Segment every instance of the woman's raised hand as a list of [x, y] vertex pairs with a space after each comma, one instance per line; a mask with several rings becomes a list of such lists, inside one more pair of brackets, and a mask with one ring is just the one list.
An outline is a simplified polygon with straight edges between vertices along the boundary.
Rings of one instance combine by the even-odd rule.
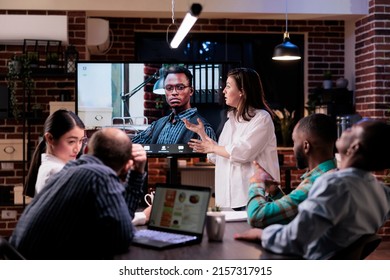
[[205, 131], [204, 125], [200, 118], [197, 118], [197, 120], [198, 124], [191, 123], [189, 120], [185, 119], [182, 120], [184, 123], [187, 129], [188, 129], [199, 135], [202, 140], [204, 140], [207, 136], [206, 132]]

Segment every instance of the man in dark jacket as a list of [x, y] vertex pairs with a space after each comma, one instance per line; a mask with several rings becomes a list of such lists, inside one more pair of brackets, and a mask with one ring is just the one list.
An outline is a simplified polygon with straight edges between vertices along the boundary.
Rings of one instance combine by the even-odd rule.
[[187, 129], [186, 128], [182, 120], [187, 119], [193, 123], [197, 123], [197, 119], [200, 118], [204, 124], [207, 135], [214, 140], [216, 140], [216, 135], [210, 124], [198, 113], [197, 108], [191, 108], [190, 99], [194, 92], [192, 85], [192, 74], [187, 68], [180, 66], [175, 66], [168, 69], [164, 76], [164, 86], [167, 102], [173, 111], [167, 116], [161, 118], [150, 125], [147, 129], [135, 136], [132, 140], [134, 143], [147, 144], [186, 144], [190, 139], [199, 137], [195, 133]]

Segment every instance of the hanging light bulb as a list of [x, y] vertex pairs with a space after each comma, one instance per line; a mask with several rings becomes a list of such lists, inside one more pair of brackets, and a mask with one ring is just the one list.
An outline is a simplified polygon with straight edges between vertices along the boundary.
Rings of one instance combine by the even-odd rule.
[[274, 48], [274, 51], [272, 59], [275, 60], [280, 60], [284, 61], [293, 60], [297, 60], [301, 59], [300, 52], [298, 47], [292, 43], [291, 43], [288, 31], [288, 27], [287, 8], [287, 0], [285, 2], [286, 12], [285, 10], [286, 26], [286, 32], [285, 30], [284, 36], [283, 43], [278, 45]]
[[202, 10], [202, 5], [201, 5], [197, 3], [193, 3], [190, 9], [185, 16], [183, 21], [174, 37], [171, 42], [170, 45], [171, 48], [177, 48], [188, 33], [197, 20]]

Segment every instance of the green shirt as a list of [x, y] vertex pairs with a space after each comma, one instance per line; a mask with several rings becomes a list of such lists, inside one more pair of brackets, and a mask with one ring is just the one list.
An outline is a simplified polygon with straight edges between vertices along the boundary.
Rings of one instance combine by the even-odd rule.
[[317, 178], [323, 174], [331, 170], [336, 168], [336, 160], [334, 159], [323, 162], [313, 169], [300, 176], [302, 181], [296, 189], [294, 189], [289, 195], [271, 197], [267, 196], [263, 187], [260, 187], [260, 183], [255, 182], [250, 184], [249, 191], [249, 200], [247, 205], [248, 221], [252, 226], [263, 228], [271, 224], [287, 224], [295, 217], [298, 212], [298, 205], [307, 198], [309, 191]]

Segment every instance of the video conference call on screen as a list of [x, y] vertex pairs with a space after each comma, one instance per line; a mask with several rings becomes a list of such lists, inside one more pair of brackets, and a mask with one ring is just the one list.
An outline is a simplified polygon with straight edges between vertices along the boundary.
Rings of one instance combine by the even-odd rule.
[[[105, 62], [78, 61], [77, 66], [76, 91], [76, 112], [83, 121], [87, 130], [93, 130], [97, 128], [114, 126], [124, 130], [132, 137], [144, 130], [154, 121], [170, 113], [170, 109], [165, 100], [164, 89], [159, 94], [153, 93], [153, 85], [158, 82], [159, 78], [163, 79], [164, 70], [173, 65], [180, 65], [189, 69], [193, 76], [192, 84], [195, 92], [191, 98], [191, 107], [197, 107], [198, 111], [202, 114], [217, 132], [221, 119], [221, 112], [225, 110], [222, 91], [225, 84], [227, 71], [240, 65], [236, 63], [168, 63], [118, 62]], [[175, 144], [156, 144], [144, 145], [146, 153], [160, 156], [178, 155], [191, 157], [197, 155], [184, 142]]]

